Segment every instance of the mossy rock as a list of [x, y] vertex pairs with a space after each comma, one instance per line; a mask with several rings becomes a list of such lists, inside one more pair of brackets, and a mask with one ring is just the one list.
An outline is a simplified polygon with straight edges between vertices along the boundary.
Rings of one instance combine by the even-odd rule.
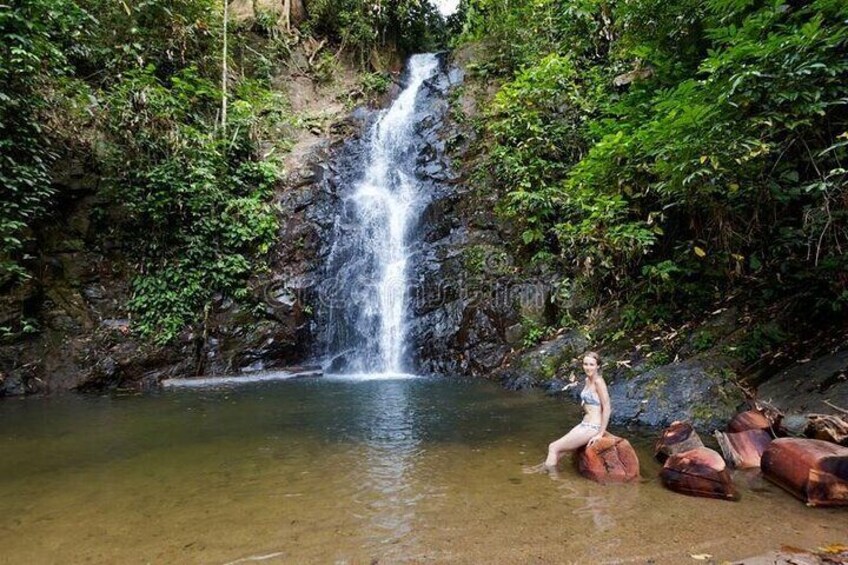
[[690, 421], [697, 430], [708, 431], [722, 427], [737, 411], [744, 400], [743, 392], [734, 384], [728, 361], [723, 359], [691, 359], [683, 362], [668, 364], [645, 371], [631, 379], [618, 381], [610, 385], [610, 395], [613, 408], [612, 419], [617, 422], [638, 423], [659, 427], [666, 427], [676, 420]]

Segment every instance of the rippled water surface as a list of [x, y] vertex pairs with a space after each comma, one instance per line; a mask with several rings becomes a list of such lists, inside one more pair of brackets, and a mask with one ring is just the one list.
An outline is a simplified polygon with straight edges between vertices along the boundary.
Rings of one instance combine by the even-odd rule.
[[358, 380], [325, 378], [263, 383], [233, 388], [174, 391], [145, 396], [67, 397], [0, 401], [0, 563], [284, 563], [461, 562], [696, 563], [689, 554], [711, 554], [717, 561], [737, 559], [789, 545], [811, 548], [848, 539], [848, 511], [811, 509], [749, 472], [734, 475], [743, 496], [739, 503], [685, 497], [664, 490], [656, 479], [659, 466], [650, 459], [651, 432], [613, 428], [612, 432], [630, 438], [639, 452], [644, 480], [636, 485], [601, 486], [581, 478], [566, 464], [558, 478], [523, 473], [523, 467], [542, 461], [546, 445], [579, 419], [579, 407], [533, 394], [509, 393], [486, 383], [429, 379]]

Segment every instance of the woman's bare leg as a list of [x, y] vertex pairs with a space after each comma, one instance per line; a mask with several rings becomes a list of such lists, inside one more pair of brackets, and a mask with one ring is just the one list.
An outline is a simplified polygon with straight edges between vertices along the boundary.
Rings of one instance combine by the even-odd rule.
[[565, 452], [575, 450], [587, 444], [591, 438], [598, 434], [597, 430], [589, 427], [578, 425], [561, 438], [549, 444], [548, 454], [544, 464], [547, 468], [555, 469], [561, 455]]

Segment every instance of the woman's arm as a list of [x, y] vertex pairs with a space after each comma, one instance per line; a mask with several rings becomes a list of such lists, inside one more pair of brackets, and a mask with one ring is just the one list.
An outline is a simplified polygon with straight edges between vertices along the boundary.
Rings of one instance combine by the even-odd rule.
[[589, 443], [593, 443], [597, 440], [602, 438], [607, 428], [611, 413], [611, 403], [606, 384], [601, 377], [596, 381], [595, 386], [601, 405], [601, 426], [598, 434], [591, 439]]

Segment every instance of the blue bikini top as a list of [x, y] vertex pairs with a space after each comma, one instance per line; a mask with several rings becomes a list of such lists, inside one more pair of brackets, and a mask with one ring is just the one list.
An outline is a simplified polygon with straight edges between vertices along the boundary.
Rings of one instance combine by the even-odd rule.
[[583, 403], [587, 405], [593, 405], [600, 406], [600, 400], [596, 393], [590, 390], [584, 388], [581, 392], [580, 396]]

